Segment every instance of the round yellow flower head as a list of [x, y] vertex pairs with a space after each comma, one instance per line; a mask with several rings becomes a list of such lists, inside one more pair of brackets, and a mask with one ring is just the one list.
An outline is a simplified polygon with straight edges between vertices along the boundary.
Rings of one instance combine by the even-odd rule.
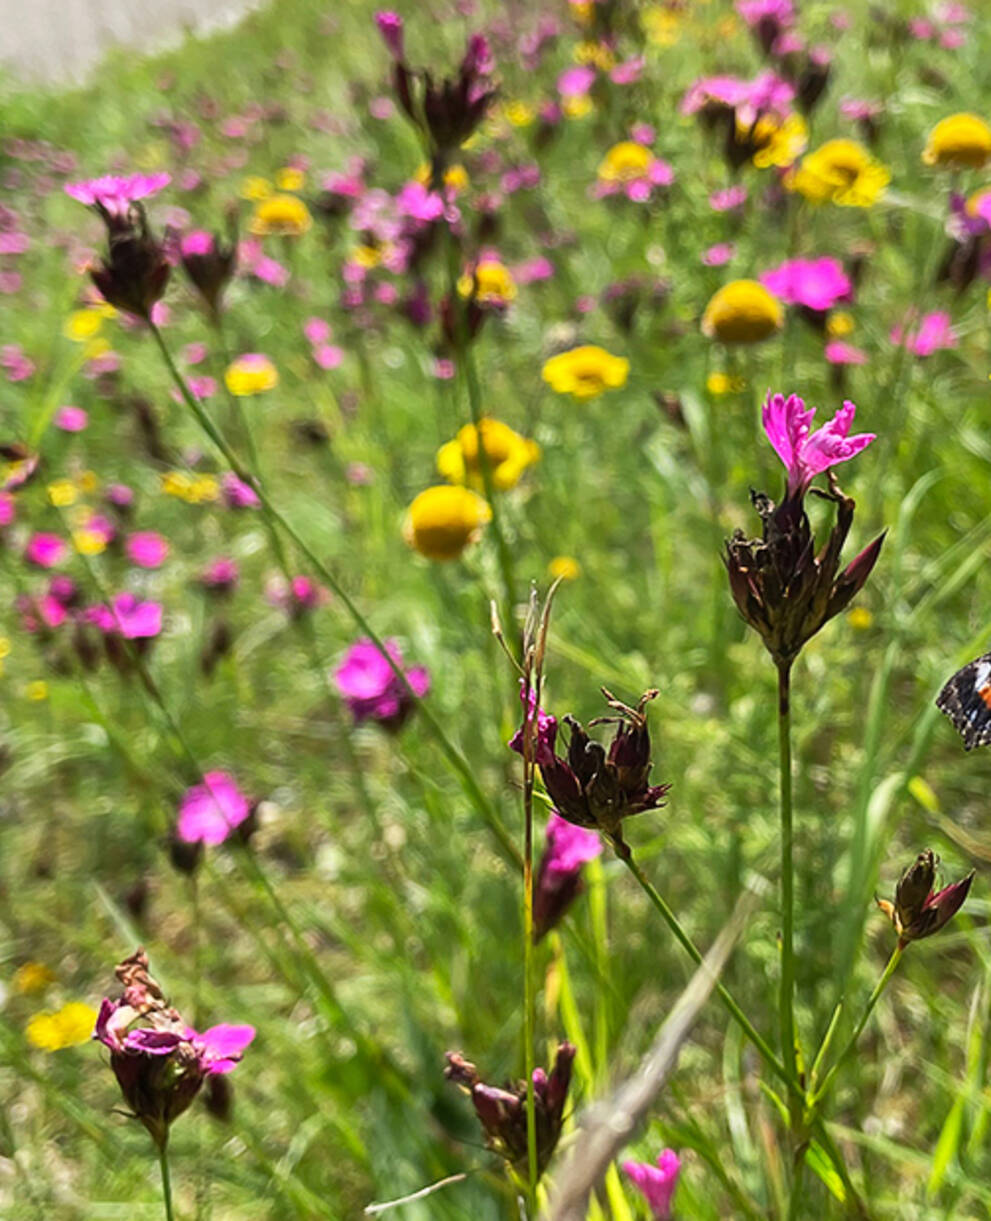
[[924, 164], [954, 169], [983, 167], [991, 157], [991, 129], [983, 119], [973, 113], [959, 113], [947, 117], [936, 124], [929, 134], [922, 158]]
[[309, 230], [312, 224], [312, 219], [304, 202], [294, 195], [282, 194], [274, 194], [257, 203], [250, 225], [250, 232], [257, 236], [300, 236]]
[[682, 14], [658, 5], [651, 5], [641, 13], [641, 23], [649, 41], [657, 46], [668, 47], [675, 45], [681, 38]]
[[542, 377], [556, 393], [569, 394], [576, 399], [583, 400], [595, 397], [608, 389], [619, 388], [625, 385], [629, 371], [629, 361], [624, 358], [616, 357], [597, 345], [582, 345], [559, 354], [546, 361], [541, 372]]
[[855, 321], [852, 315], [846, 311], [834, 311], [827, 317], [826, 328], [827, 333], [830, 338], [843, 338], [852, 333], [855, 328]]
[[633, 141], [623, 141], [612, 146], [600, 163], [597, 172], [600, 180], [609, 183], [629, 183], [645, 177], [654, 159], [649, 149], [642, 145]]
[[63, 328], [63, 333], [74, 342], [85, 342], [93, 338], [101, 328], [103, 320], [102, 312], [94, 309], [80, 309], [72, 312], [67, 318]]
[[862, 631], [868, 629], [872, 626], [874, 619], [872, 612], [867, 608], [858, 606], [853, 608], [848, 614], [847, 618], [849, 623], [854, 629]]
[[474, 274], [465, 274], [458, 279], [458, 291], [461, 296], [467, 298], [472, 296], [473, 292], [475, 301], [480, 305], [493, 307], [498, 309], [506, 306], [516, 298], [517, 288], [511, 273], [498, 259], [484, 258], [474, 267]]
[[279, 191], [298, 192], [305, 186], [305, 174], [296, 167], [284, 167], [276, 173], [276, 185]]
[[248, 353], [235, 359], [225, 372], [225, 382], [228, 389], [232, 394], [238, 397], [254, 395], [274, 388], [278, 383], [279, 378], [277, 370], [269, 358], [259, 353]]
[[782, 305], [757, 281], [745, 279], [730, 282], [717, 291], [704, 310], [701, 326], [703, 334], [727, 344], [756, 343], [768, 338], [779, 330], [784, 322]]
[[503, 113], [507, 121], [514, 127], [526, 127], [532, 124], [536, 118], [536, 110], [530, 104], [518, 99], [514, 99], [505, 103]]
[[842, 206], [869, 207], [877, 201], [890, 181], [890, 171], [878, 161], [858, 142], [848, 139], [833, 139], [804, 157], [799, 167], [786, 177], [785, 185], [814, 203], [832, 202]]
[[571, 556], [561, 555], [552, 558], [548, 565], [548, 573], [553, 580], [571, 581], [576, 580], [581, 574], [581, 567], [578, 561]]
[[272, 195], [272, 185], [267, 179], [257, 176], [249, 176], [241, 182], [240, 193], [241, 197], [247, 200], [254, 201], [264, 200]]
[[403, 535], [406, 543], [428, 559], [444, 561], [456, 559], [468, 545], [476, 541], [492, 516], [491, 507], [481, 496], [463, 486], [438, 485], [426, 489], [415, 498], [409, 507], [403, 526]]
[[92, 1036], [97, 1016], [96, 1010], [82, 1002], [70, 1002], [55, 1012], [40, 1012], [30, 1019], [26, 1028], [27, 1039], [32, 1045], [45, 1051], [52, 1052], [87, 1042]]
[[31, 961], [25, 963], [15, 971], [12, 982], [15, 991], [24, 995], [31, 995], [44, 992], [56, 979], [54, 972], [42, 963]]
[[761, 116], [751, 129], [737, 120], [737, 131], [741, 137], [750, 139], [757, 148], [752, 158], [754, 166], [759, 169], [774, 167], [785, 168], [792, 165], [806, 148], [808, 141], [808, 130], [805, 120], [799, 115], [790, 115], [779, 123], [772, 116]]
[[[539, 460], [541, 448], [536, 443], [521, 436], [503, 422], [485, 416], [479, 423], [493, 484], [497, 489], [504, 490], [516, 485], [527, 467]], [[437, 469], [443, 477], [453, 483], [470, 485], [477, 488], [484, 487], [478, 440], [478, 432], [473, 425], [465, 425], [458, 433], [455, 439], [443, 445], [437, 453]]]

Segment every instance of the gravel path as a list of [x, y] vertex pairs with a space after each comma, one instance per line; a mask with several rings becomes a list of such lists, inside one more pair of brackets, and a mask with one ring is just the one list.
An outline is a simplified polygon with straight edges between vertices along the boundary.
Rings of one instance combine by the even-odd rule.
[[143, 51], [155, 51], [178, 41], [186, 30], [201, 31], [233, 23], [249, 9], [260, 6], [262, 0], [0, 0], [0, 66], [16, 78], [59, 85], [82, 82], [111, 46], [124, 45]]

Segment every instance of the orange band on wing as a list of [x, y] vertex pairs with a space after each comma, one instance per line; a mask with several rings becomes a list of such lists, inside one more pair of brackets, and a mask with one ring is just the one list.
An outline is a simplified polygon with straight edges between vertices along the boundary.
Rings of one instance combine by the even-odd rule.
[[986, 684], [985, 686], [979, 689], [977, 693], [988, 708], [991, 709], [991, 684]]

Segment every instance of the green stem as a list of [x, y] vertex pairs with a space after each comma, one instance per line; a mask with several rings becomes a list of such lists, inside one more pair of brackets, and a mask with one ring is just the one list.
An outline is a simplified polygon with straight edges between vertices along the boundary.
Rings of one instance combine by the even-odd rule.
[[812, 1107], [816, 1108], [825, 1096], [839, 1070], [852, 1054], [875, 1007], [897, 968], [904, 951], [904, 946], [900, 941], [891, 954], [883, 972], [869, 997], [864, 1010], [847, 1044], [825, 1078], [821, 1087], [812, 1098]]
[[[616, 854], [625, 864], [667, 924], [679, 943], [697, 965], [702, 965], [703, 955], [682, 927], [676, 916], [633, 858], [631, 848], [622, 839], [614, 838], [612, 842]], [[727, 989], [720, 981], [716, 981], [715, 989], [725, 1007], [772, 1071], [793, 1090], [798, 1090], [798, 1081], [777, 1057], [769, 1045], [757, 1031]]]
[[175, 1221], [175, 1215], [173, 1210], [169, 1166], [167, 1151], [167, 1135], [158, 1147], [163, 1197], [166, 1221]]
[[535, 698], [532, 713], [528, 712], [525, 737], [524, 770], [524, 844], [523, 867], [524, 893], [524, 1052], [527, 1089], [526, 1104], [528, 1171], [528, 1217], [535, 1218], [537, 1214], [538, 1159], [534, 1085], [535, 1053], [535, 997], [534, 956], [533, 883], [533, 794], [535, 765], [533, 756], [536, 731], [535, 719], [537, 702]]
[[238, 477], [252, 485], [266, 513], [292, 541], [309, 563], [335, 594], [361, 633], [368, 638], [385, 659], [418, 710], [421, 720], [460, 779], [463, 787], [498, 842], [505, 856], [518, 868], [522, 865], [519, 850], [495, 809], [481, 789], [469, 763], [451, 741], [433, 714], [412, 688], [401, 666], [394, 660], [381, 639], [361, 613], [338, 579], [270, 500], [264, 486], [249, 473], [191, 391], [175, 364], [157, 327], [150, 323], [150, 329], [174, 383], [199, 424]]
[[798, 1079], [794, 1007], [795, 966], [794, 955], [794, 890], [790, 688], [791, 662], [778, 665], [778, 719], [779, 739], [781, 851], [781, 977], [779, 1003], [779, 1019], [782, 1058], [792, 1079]]

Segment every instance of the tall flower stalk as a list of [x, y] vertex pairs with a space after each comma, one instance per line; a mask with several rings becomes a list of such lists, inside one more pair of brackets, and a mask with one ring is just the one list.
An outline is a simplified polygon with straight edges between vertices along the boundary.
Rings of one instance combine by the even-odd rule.
[[[761, 411], [764, 431], [788, 472], [784, 498], [777, 505], [763, 493], [750, 493], [763, 527], [761, 538], [749, 539], [739, 529], [727, 543], [725, 557], [732, 595], [742, 618], [758, 632], [776, 667], [779, 771], [781, 968], [779, 999], [779, 1024], [781, 1051], [789, 1084], [789, 1107], [793, 1137], [798, 1150], [803, 1102], [798, 1070], [799, 1050], [794, 1010], [795, 978], [794, 915], [794, 845], [791, 730], [791, 669], [804, 644], [828, 622], [845, 608], [867, 580], [881, 551], [882, 534], [841, 570], [841, 552], [853, 521], [854, 501], [841, 493], [831, 468], [855, 456], [875, 439], [873, 434], [850, 435], [856, 407], [847, 400], [832, 420], [812, 433], [811, 426], [815, 411], [795, 395], [768, 394]], [[805, 496], [810, 490], [836, 506], [836, 522], [819, 551], [805, 509]], [[792, 1209], [799, 1193], [802, 1162], [796, 1159], [791, 1188]], [[828, 491], [811, 488], [814, 478], [829, 471]]]

